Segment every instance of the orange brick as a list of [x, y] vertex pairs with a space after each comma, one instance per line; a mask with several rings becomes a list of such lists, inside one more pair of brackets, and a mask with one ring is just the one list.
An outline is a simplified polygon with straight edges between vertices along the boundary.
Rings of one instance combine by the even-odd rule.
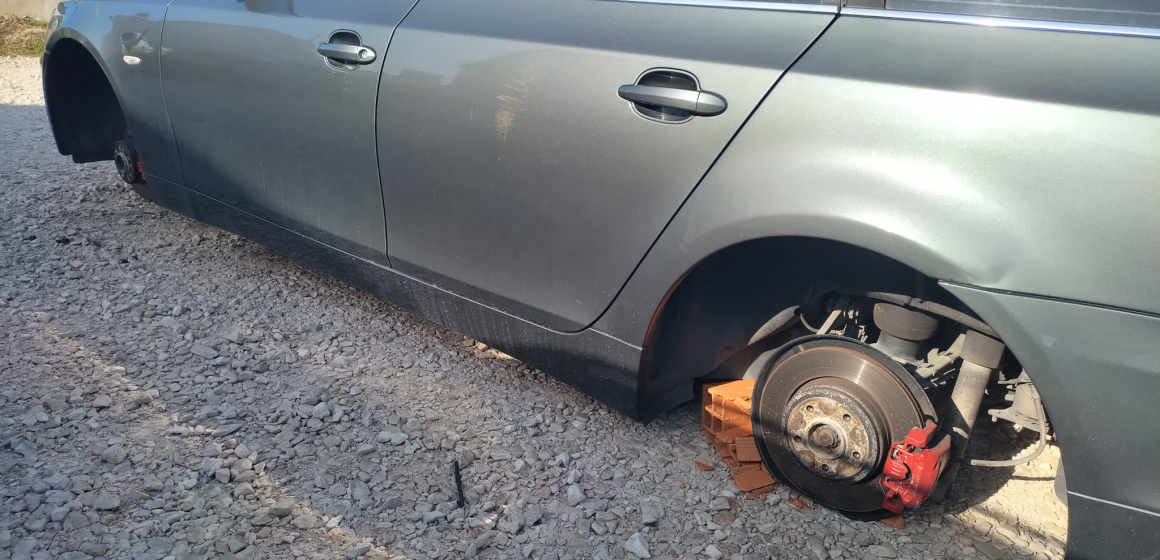
[[761, 462], [761, 457], [756, 446], [755, 439], [752, 435], [747, 437], [740, 437], [735, 440], [734, 452], [733, 455], [739, 462]]
[[729, 449], [727, 444], [719, 439], [714, 439], [712, 443], [722, 457], [727, 459], [732, 458], [732, 454]]
[[752, 428], [752, 423], [745, 424], [746, 425], [721, 431], [716, 433], [716, 438], [727, 444], [733, 444], [739, 438], [747, 437], [752, 440], [753, 433]]
[[713, 432], [712, 417], [711, 411], [712, 409], [712, 397], [709, 390], [724, 383], [705, 383], [702, 387], [702, 428], [708, 432]]
[[738, 427], [750, 422], [751, 407], [749, 401], [752, 396], [754, 381], [740, 380], [704, 386], [702, 398], [702, 425], [706, 429], [716, 432]]
[[693, 462], [699, 470], [704, 471], [711, 471], [716, 468], [712, 465], [711, 465], [697, 461]]
[[712, 385], [708, 390], [709, 393], [716, 396], [729, 397], [741, 397], [747, 399], [751, 398], [755, 384], [755, 380], [736, 380]]
[[765, 498], [773, 489], [773, 485], [769, 485], [764, 487], [753, 490], [746, 493], [747, 499], [752, 500], [760, 500]]
[[883, 522], [883, 523], [898, 529], [905, 529], [905, 523], [903, 518], [900, 514], [880, 520]]
[[746, 492], [774, 484], [774, 479], [763, 469], [758, 469], [741, 473], [734, 476], [734, 481], [740, 491]]

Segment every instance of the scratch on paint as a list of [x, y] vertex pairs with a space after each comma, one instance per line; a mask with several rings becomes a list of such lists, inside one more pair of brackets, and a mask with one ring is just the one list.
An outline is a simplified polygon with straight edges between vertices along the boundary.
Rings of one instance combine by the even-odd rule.
[[495, 116], [496, 137], [502, 140], [506, 140], [508, 134], [514, 127], [516, 123], [516, 115], [526, 109], [526, 98], [534, 79], [535, 64], [527, 64], [519, 69], [517, 75], [512, 79], [512, 83], [505, 84], [505, 88], [513, 91], [516, 95], [500, 95], [496, 97], [499, 103]]

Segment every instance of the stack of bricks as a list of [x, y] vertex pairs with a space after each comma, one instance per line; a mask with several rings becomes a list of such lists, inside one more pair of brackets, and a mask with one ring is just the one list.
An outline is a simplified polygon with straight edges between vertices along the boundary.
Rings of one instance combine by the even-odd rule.
[[724, 462], [730, 467], [739, 490], [748, 493], [750, 499], [759, 498], [770, 492], [775, 481], [766, 470], [756, 446], [751, 419], [751, 404], [754, 382], [749, 379], [719, 383], [706, 383], [703, 388], [702, 428], [707, 439], [719, 452]]

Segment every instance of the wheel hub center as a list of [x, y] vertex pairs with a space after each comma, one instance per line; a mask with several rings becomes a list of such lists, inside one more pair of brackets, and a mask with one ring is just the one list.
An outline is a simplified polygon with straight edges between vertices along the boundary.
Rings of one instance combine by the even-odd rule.
[[828, 425], [821, 425], [812, 433], [812, 440], [815, 446], [827, 448], [833, 448], [838, 447], [841, 443], [840, 435], [837, 430]]
[[786, 429], [792, 453], [802, 465], [819, 476], [849, 483], [857, 482], [864, 479], [878, 462], [878, 451], [872, 441], [877, 436], [872, 432], [874, 423], [868, 416], [866, 410], [853, 399], [838, 389], [826, 387], [813, 387], [799, 392], [792, 401], [786, 424]]

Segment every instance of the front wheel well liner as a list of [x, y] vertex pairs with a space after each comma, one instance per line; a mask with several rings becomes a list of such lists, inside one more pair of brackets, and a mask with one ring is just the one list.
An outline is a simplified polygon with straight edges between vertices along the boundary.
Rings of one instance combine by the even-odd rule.
[[63, 38], [55, 42], [46, 56], [44, 67], [44, 89], [46, 106], [58, 149], [62, 155], [70, 155], [75, 163], [112, 160], [114, 143], [128, 136], [126, 119], [113, 87], [103, 68], [85, 46], [73, 39]]

